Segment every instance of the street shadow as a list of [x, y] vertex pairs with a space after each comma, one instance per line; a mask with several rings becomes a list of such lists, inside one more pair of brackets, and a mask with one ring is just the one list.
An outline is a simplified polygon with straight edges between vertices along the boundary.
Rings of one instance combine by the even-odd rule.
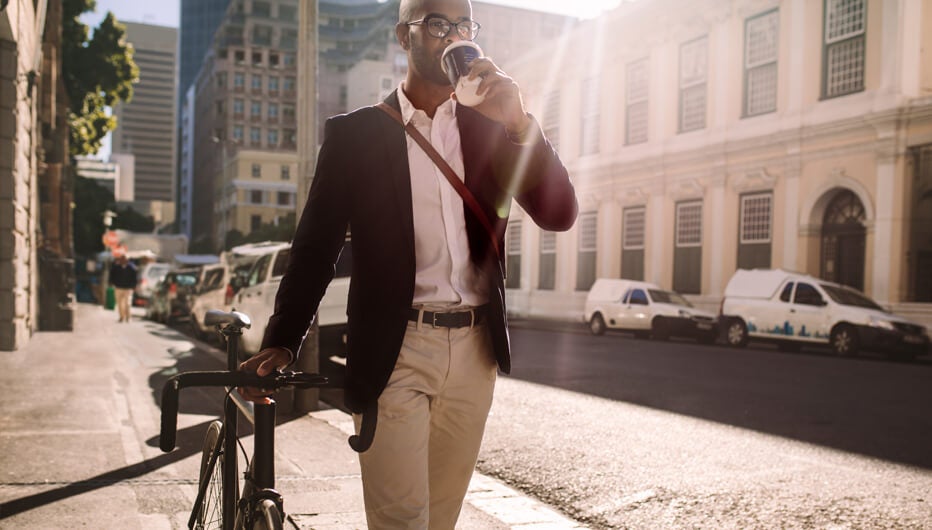
[[804, 348], [799, 352], [780, 351], [774, 346], [752, 344], [746, 348], [731, 348], [720, 344], [704, 345], [688, 341], [652, 341], [611, 334], [597, 337], [586, 334], [553, 332], [537, 329], [512, 329], [513, 370], [509, 377], [711, 421], [932, 470], [932, 417], [927, 410], [932, 398], [932, 365], [927, 358], [912, 362], [896, 362], [868, 353], [856, 358], [839, 358], [820, 348]]
[[177, 432], [177, 447], [174, 451], [103, 473], [87, 479], [66, 484], [60, 487], [8, 501], [0, 504], [0, 520], [16, 515], [23, 512], [96, 490], [139, 478], [201, 452], [203, 436], [210, 422], [205, 422], [200, 424], [184, 428]]

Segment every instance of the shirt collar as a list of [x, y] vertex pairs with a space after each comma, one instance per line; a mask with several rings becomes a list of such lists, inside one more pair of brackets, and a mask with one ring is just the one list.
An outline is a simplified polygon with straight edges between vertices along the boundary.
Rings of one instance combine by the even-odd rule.
[[[398, 85], [397, 93], [402, 117], [405, 124], [408, 124], [420, 109], [415, 108], [406, 95], [404, 89], [404, 83], [403, 81]], [[455, 115], [456, 101], [451, 98], [449, 98], [437, 108], [435, 114], [443, 112]], [[420, 112], [426, 117], [426, 113], [423, 111]]]

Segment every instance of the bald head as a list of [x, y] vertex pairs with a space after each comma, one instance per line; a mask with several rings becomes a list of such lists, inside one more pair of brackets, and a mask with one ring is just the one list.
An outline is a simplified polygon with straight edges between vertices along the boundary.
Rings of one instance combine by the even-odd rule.
[[399, 8], [399, 22], [408, 22], [416, 20], [422, 17], [423, 15], [435, 10], [434, 7], [445, 4], [466, 4], [471, 12], [470, 0], [401, 0]]

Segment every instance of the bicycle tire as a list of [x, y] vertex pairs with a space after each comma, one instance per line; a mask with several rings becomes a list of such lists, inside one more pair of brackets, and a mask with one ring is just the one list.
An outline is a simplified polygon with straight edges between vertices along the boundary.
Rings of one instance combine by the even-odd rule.
[[221, 452], [216, 458], [212, 469], [209, 469], [211, 458], [219, 440], [222, 436], [223, 429], [221, 421], [214, 421], [209, 426], [204, 440], [199, 478], [199, 492], [205, 481], [208, 482], [204, 496], [199, 507], [194, 508], [197, 509], [196, 530], [223, 530], [223, 507], [222, 503], [224, 482], [223, 478], [223, 466], [224, 456]]

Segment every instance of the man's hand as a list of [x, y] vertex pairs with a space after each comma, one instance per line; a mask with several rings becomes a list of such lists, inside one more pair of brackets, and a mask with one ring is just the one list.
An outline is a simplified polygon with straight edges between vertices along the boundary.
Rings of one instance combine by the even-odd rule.
[[503, 124], [508, 132], [513, 135], [519, 136], [526, 132], [531, 123], [524, 106], [518, 84], [497, 67], [492, 60], [487, 57], [477, 58], [472, 62], [468, 79], [472, 80], [478, 77], [483, 78], [477, 90], [477, 94], [486, 96], [484, 101], [473, 108], [490, 119]]
[[[287, 349], [278, 347], [274, 347], [264, 349], [257, 354], [246, 361], [240, 364], [240, 371], [255, 373], [260, 377], [268, 375], [272, 373], [277, 369], [281, 369], [289, 365], [291, 361], [291, 354]], [[271, 390], [251, 387], [243, 387], [236, 389], [244, 399], [260, 404], [271, 404], [270, 398]]]

